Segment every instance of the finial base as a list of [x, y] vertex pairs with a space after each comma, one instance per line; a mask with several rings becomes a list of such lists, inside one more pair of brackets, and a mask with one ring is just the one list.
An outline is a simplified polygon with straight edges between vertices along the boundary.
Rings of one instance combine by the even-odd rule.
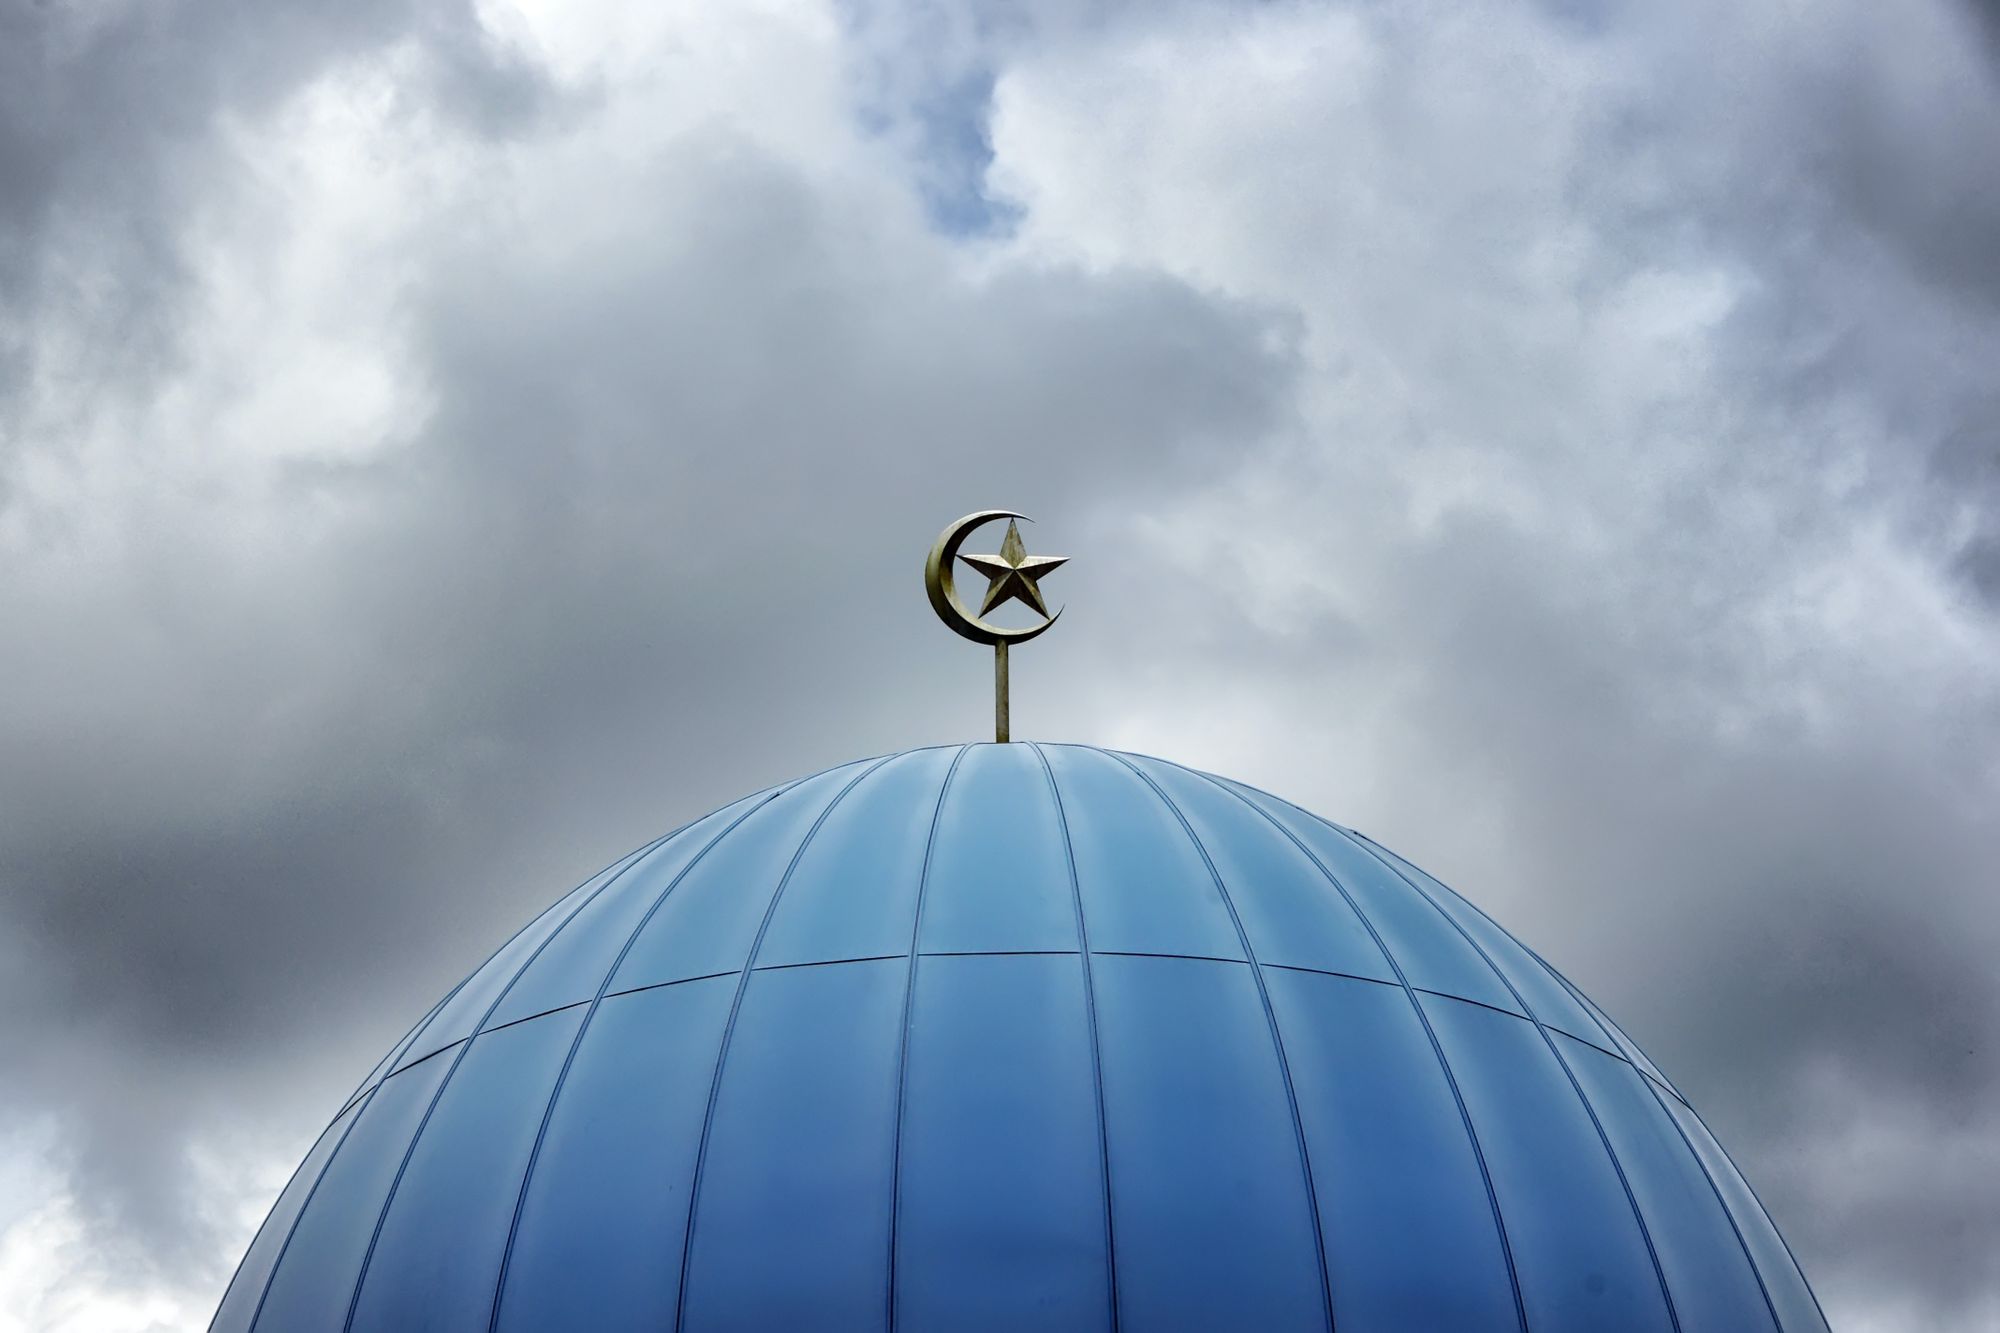
[[996, 743], [1007, 743], [1010, 739], [1008, 643], [1004, 640], [995, 644], [995, 719]]

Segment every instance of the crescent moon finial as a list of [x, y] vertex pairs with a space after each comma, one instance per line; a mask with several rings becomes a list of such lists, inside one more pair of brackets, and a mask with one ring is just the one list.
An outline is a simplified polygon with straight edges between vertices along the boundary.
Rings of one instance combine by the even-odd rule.
[[[1062, 611], [1049, 612], [1039, 589], [1039, 579], [1057, 570], [1069, 558], [1028, 556], [1014, 521], [1027, 517], [1017, 512], [997, 509], [970, 513], [947, 526], [940, 534], [927, 559], [925, 573], [926, 590], [933, 609], [949, 628], [969, 640], [994, 646], [996, 662], [996, 740], [1005, 743], [1009, 738], [1007, 653], [1010, 645], [1029, 641], [1050, 629]], [[954, 579], [954, 565], [961, 558], [990, 580], [978, 616], [970, 612], [959, 598]], [[973, 530], [1001, 518], [1009, 519], [1006, 537], [996, 555], [961, 555], [960, 547]], [[1001, 604], [1009, 600], [1019, 601], [1041, 616], [1040, 623], [1015, 630], [1000, 626], [982, 618]]]

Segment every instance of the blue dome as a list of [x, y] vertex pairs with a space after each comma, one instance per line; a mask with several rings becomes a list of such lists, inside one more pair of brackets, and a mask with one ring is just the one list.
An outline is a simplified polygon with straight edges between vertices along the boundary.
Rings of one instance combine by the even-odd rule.
[[848, 765], [740, 800], [624, 858], [561, 899], [458, 986], [381, 1063], [328, 1126], [258, 1233], [216, 1315], [215, 1330], [1027, 1329], [1682, 1330], [1825, 1329], [1811, 1292], [1751, 1190], [1678, 1092], [1582, 993], [1465, 900], [1369, 840], [1254, 790], [1155, 760], [1084, 747], [1014, 744], [925, 749]]

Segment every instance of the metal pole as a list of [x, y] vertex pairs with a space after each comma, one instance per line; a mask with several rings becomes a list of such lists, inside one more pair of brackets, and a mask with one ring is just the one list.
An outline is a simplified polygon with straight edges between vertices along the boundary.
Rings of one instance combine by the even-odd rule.
[[1007, 743], [1010, 739], [1008, 643], [1003, 639], [995, 644], [996, 743]]

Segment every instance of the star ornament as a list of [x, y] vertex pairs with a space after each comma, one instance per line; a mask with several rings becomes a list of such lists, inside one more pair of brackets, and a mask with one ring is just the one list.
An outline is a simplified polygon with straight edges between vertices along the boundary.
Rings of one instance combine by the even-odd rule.
[[1000, 551], [995, 555], [961, 554], [960, 558], [990, 579], [979, 614], [982, 618], [998, 606], [1010, 600], [1020, 601], [1048, 620], [1050, 614], [1038, 587], [1038, 580], [1066, 563], [1068, 557], [1029, 556], [1020, 537], [1016, 522], [1010, 519]]

